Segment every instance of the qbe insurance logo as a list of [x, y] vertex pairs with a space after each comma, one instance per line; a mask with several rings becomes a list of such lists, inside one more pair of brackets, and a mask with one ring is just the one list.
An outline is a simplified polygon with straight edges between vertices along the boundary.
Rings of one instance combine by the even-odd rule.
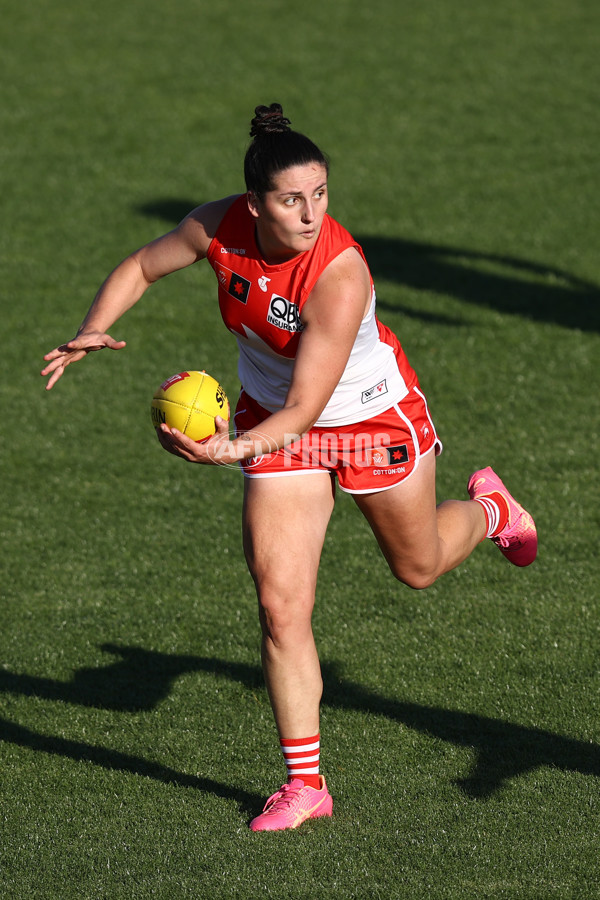
[[304, 326], [301, 321], [297, 305], [281, 296], [274, 293], [271, 298], [267, 315], [267, 321], [271, 324], [280, 329], [290, 332], [298, 332], [302, 331]]

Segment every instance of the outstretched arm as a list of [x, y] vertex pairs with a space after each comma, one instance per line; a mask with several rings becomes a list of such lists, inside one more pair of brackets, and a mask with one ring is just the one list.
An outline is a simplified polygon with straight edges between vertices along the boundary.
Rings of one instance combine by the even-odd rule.
[[117, 350], [125, 347], [125, 341], [114, 340], [107, 332], [118, 319], [140, 299], [151, 284], [168, 274], [188, 266], [205, 257], [217, 227], [233, 197], [200, 206], [187, 216], [178, 227], [128, 256], [109, 276], [99, 290], [75, 337], [57, 347], [43, 357], [47, 364], [40, 374], [45, 377], [50, 376], [45, 389], [50, 390], [63, 374], [68, 365], [83, 358], [90, 352], [106, 348]]

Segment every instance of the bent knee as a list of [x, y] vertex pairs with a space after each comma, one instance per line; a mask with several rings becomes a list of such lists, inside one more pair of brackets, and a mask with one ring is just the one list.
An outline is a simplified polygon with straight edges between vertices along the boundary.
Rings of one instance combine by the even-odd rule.
[[437, 568], [433, 568], [403, 563], [396, 563], [390, 562], [390, 568], [395, 578], [407, 586], [415, 590], [422, 590], [426, 589], [435, 583], [439, 575]]

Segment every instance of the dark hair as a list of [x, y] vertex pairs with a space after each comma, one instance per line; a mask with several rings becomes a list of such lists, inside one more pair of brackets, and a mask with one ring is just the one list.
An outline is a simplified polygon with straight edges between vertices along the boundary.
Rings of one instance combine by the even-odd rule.
[[275, 188], [273, 180], [276, 175], [292, 166], [316, 163], [323, 166], [329, 172], [329, 163], [327, 158], [319, 148], [306, 136], [291, 129], [289, 120], [284, 115], [280, 104], [274, 103], [269, 106], [258, 106], [255, 110], [255, 116], [252, 120], [250, 135], [253, 139], [246, 153], [244, 161], [244, 173], [247, 190], [251, 191], [260, 199], [269, 191]]

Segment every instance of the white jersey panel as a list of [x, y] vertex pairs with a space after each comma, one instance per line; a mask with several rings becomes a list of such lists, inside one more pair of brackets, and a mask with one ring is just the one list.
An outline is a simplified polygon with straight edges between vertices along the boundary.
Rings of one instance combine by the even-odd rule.
[[242, 326], [246, 334], [245, 338], [235, 332], [239, 348], [238, 375], [242, 388], [263, 407], [270, 412], [274, 412], [283, 407], [290, 385], [295, 360], [277, 354], [256, 334], [247, 326]]
[[[374, 291], [371, 306], [361, 325], [345, 369], [339, 382], [321, 415], [315, 424], [320, 427], [350, 424], [371, 418], [388, 409], [407, 395], [408, 389], [399, 369], [394, 349], [380, 340], [375, 311], [375, 296]], [[245, 336], [236, 333], [240, 352], [238, 371], [241, 384], [246, 392], [268, 411], [274, 412], [284, 406], [295, 361], [275, 354], [261, 338], [245, 326]]]

